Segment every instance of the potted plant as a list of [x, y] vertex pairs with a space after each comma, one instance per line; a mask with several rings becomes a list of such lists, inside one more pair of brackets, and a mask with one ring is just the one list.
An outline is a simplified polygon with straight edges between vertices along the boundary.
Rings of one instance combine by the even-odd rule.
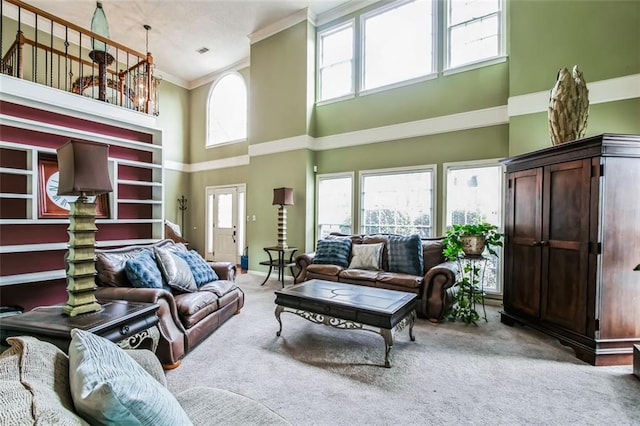
[[[496, 248], [503, 245], [503, 234], [499, 232], [497, 226], [484, 222], [476, 224], [453, 225], [447, 232], [443, 241], [444, 247], [443, 253], [449, 260], [458, 262], [460, 271], [460, 278], [456, 284], [458, 290], [455, 296], [455, 302], [448, 316], [452, 320], [461, 320], [467, 324], [473, 323], [477, 325], [476, 321], [481, 318], [475, 308], [477, 303], [481, 303], [484, 310], [484, 293], [480, 285], [482, 278], [480, 274], [486, 264], [486, 260], [481, 256], [485, 249], [492, 255], [497, 255]], [[483, 317], [486, 321], [486, 312]]]

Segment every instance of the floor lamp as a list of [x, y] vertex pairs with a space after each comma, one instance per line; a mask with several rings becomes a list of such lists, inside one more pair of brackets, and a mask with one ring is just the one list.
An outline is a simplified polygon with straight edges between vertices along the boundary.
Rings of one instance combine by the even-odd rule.
[[277, 247], [281, 249], [288, 249], [287, 240], [287, 219], [286, 206], [290, 205], [294, 205], [293, 198], [293, 188], [274, 188], [273, 193], [273, 201], [272, 205], [279, 205], [278, 212], [278, 240]]
[[101, 311], [101, 307], [95, 297], [96, 286], [95, 281], [95, 234], [97, 230], [95, 223], [95, 200], [90, 202], [87, 196], [95, 196], [112, 191], [108, 168], [108, 145], [92, 142], [71, 140], [57, 150], [59, 173], [58, 195], [78, 195], [77, 201], [70, 203], [69, 223], [69, 248], [66, 258], [67, 288], [68, 299], [62, 313], [72, 317], [85, 313]]

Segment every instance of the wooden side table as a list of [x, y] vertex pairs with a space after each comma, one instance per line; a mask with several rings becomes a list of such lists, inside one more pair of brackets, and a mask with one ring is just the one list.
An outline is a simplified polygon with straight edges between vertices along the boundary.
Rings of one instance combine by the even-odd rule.
[[[295, 277], [293, 269], [295, 265], [294, 259], [294, 255], [297, 250], [297, 247], [280, 248], [275, 246], [273, 247], [264, 247], [263, 250], [269, 255], [269, 260], [260, 262], [258, 263], [261, 265], [269, 266], [269, 270], [265, 279], [261, 285], [264, 285], [269, 279], [274, 267], [278, 270], [278, 279], [282, 284], [283, 289], [284, 287], [284, 271], [289, 266], [291, 274]], [[272, 252], [277, 253], [277, 258], [273, 259]], [[286, 253], [290, 253], [287, 260]]]
[[70, 332], [74, 328], [85, 330], [105, 338], [124, 348], [141, 348], [155, 351], [159, 340], [159, 332], [156, 326], [158, 322], [157, 312], [159, 305], [151, 303], [142, 303], [117, 300], [98, 300], [102, 307], [101, 311], [70, 317], [62, 314], [63, 305], [47, 306], [41, 307], [25, 313], [5, 318], [0, 323], [0, 334], [3, 342], [9, 337], [27, 335], [52, 343], [62, 350], [67, 354], [71, 338]]

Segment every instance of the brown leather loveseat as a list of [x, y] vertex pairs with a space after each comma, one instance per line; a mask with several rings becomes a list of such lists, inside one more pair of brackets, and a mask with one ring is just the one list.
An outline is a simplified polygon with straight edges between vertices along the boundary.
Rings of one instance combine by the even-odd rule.
[[96, 249], [96, 268], [98, 272], [96, 279], [98, 286], [96, 297], [103, 299], [116, 299], [137, 302], [158, 303], [158, 310], [160, 339], [156, 354], [166, 369], [179, 366], [181, 358], [207, 337], [225, 321], [240, 311], [244, 304], [244, 294], [235, 284], [236, 265], [229, 262], [206, 262], [212, 267], [219, 279], [206, 284], [191, 292], [183, 292], [159, 288], [134, 288], [125, 271], [126, 261], [134, 258], [144, 251], [157, 247], [163, 249], [178, 249], [186, 251], [186, 246], [167, 239], [150, 245], [131, 246], [114, 249]]
[[458, 267], [455, 262], [446, 261], [443, 252], [442, 238], [421, 239], [423, 266], [421, 276], [399, 272], [390, 272], [388, 254], [389, 235], [346, 235], [333, 233], [329, 238], [350, 238], [352, 242], [352, 247], [359, 244], [383, 244], [382, 257], [380, 268], [376, 269], [362, 269], [346, 267], [330, 264], [323, 264], [313, 263], [316, 252], [299, 255], [296, 259], [299, 272], [295, 279], [295, 283], [300, 283], [312, 279], [320, 279], [416, 293], [418, 297], [417, 314], [433, 322], [442, 320], [452, 304], [456, 289], [455, 285]]

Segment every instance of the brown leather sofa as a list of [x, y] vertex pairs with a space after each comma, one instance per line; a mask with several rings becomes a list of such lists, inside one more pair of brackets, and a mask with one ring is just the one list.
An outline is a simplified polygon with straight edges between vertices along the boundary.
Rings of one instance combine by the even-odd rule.
[[166, 239], [150, 245], [129, 246], [115, 249], [96, 249], [97, 288], [96, 297], [103, 299], [115, 299], [139, 302], [156, 303], [160, 306], [158, 310], [160, 339], [156, 354], [165, 368], [174, 368], [179, 365], [181, 358], [207, 337], [231, 316], [240, 312], [244, 304], [244, 294], [235, 284], [236, 266], [229, 262], [208, 262], [218, 276], [219, 280], [208, 283], [191, 293], [172, 292], [164, 289], [146, 288], [134, 288], [128, 278], [124, 269], [126, 261], [133, 258], [143, 250], [156, 246], [166, 248], [176, 244], [173, 240]]
[[[452, 304], [457, 287], [454, 286], [458, 269], [455, 262], [446, 261], [443, 252], [442, 238], [422, 239], [423, 259], [424, 267], [422, 276], [411, 275], [402, 273], [388, 271], [388, 262], [386, 249], [382, 251], [382, 270], [351, 269], [336, 265], [320, 264], [313, 264], [315, 252], [297, 256], [296, 261], [299, 271], [295, 279], [295, 283], [300, 283], [312, 279], [320, 279], [416, 293], [418, 298], [417, 314], [433, 322], [438, 322], [443, 319]], [[386, 244], [386, 236], [381, 236], [332, 234], [332, 237], [348, 237], [352, 240], [352, 244], [371, 244], [383, 242]]]

